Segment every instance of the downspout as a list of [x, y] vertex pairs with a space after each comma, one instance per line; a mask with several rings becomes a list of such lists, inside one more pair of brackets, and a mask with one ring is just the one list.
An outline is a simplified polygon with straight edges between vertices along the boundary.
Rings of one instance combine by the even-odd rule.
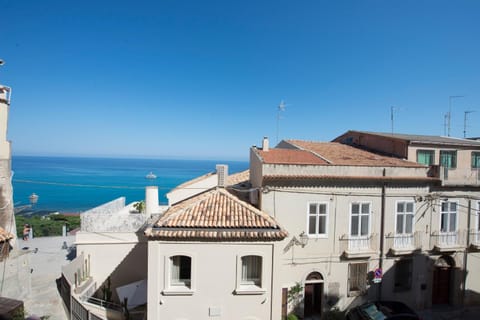
[[464, 272], [463, 279], [463, 289], [462, 302], [462, 306], [465, 307], [466, 294], [466, 290], [467, 272], [466, 273], [467, 268], [468, 248], [470, 244], [471, 216], [471, 199], [469, 199], [468, 201], [468, 205], [467, 226], [467, 233], [465, 250], [464, 255], [464, 259], [463, 274]]
[[275, 246], [272, 242], [271, 247], [272, 245], [272, 251], [271, 270], [271, 285], [270, 304], [270, 320], [273, 320], [273, 307], [274, 303], [273, 299], [274, 293], [274, 270], [275, 252]]
[[[382, 184], [381, 199], [381, 206], [380, 229], [380, 242], [379, 265], [379, 269], [383, 271], [384, 248], [384, 235], [385, 213], [386, 187], [386, 183], [384, 180]], [[382, 285], [381, 281], [378, 286], [377, 297], [378, 300], [381, 300]], [[384, 167], [382, 175], [384, 178], [386, 175], [386, 170]]]

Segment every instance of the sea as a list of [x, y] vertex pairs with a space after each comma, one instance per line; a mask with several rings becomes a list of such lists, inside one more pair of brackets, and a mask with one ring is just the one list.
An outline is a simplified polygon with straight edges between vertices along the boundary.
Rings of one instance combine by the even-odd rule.
[[[159, 200], [161, 204], [167, 204], [166, 193], [180, 184], [207, 173], [215, 171], [216, 164], [227, 164], [229, 174], [235, 173], [248, 169], [248, 161], [243, 161], [146, 159], [114, 158], [53, 157], [31, 156], [13, 156], [12, 161], [14, 200], [15, 208], [22, 208], [31, 205], [29, 197], [33, 194], [38, 195], [38, 200], [32, 209], [39, 211], [57, 211], [63, 213], [80, 213], [120, 197], [126, 197], [127, 203], [143, 200], [145, 196], [145, 187], [153, 185], [159, 187]], [[146, 178], [150, 173], [155, 175], [156, 179]]]

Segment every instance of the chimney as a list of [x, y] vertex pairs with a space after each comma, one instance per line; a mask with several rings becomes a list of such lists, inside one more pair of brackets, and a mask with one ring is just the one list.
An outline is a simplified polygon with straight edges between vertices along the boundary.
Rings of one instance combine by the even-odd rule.
[[267, 152], [268, 150], [269, 152], [269, 142], [268, 137], [264, 137], [262, 143], [262, 150]]
[[159, 204], [158, 199], [158, 187], [156, 186], [148, 186], [146, 187], [145, 196], [145, 212], [147, 216], [148, 216], [154, 213], [158, 213]]
[[228, 165], [222, 164], [217, 164], [216, 167], [217, 174], [218, 180], [218, 187], [225, 187], [227, 183], [228, 173]]

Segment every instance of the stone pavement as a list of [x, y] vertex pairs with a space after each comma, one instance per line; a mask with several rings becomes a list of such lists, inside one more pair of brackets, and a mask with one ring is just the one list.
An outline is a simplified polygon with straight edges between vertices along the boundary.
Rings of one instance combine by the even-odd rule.
[[69, 248], [74, 242], [75, 236], [69, 236], [67, 237], [46, 237], [36, 238], [26, 241], [19, 239], [16, 246], [18, 247], [11, 251], [9, 258], [2, 263], [2, 267], [3, 277], [0, 288], [0, 295], [7, 297], [24, 301], [25, 311], [27, 316], [48, 317], [49, 320], [62, 320], [67, 318], [60, 295], [58, 293], [56, 281], [61, 275], [61, 267], [69, 263], [67, 257], [68, 251], [62, 248], [64, 241]]

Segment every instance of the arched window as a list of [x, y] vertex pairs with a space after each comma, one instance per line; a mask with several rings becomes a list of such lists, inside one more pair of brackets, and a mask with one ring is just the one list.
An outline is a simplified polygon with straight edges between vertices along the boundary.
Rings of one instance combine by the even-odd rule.
[[171, 277], [170, 282], [171, 286], [183, 286], [191, 288], [191, 258], [188, 256], [178, 255], [170, 257], [171, 269]]
[[241, 281], [241, 285], [254, 285], [260, 287], [262, 286], [261, 282], [262, 274], [262, 256], [250, 255], [248, 256], [244, 256], [241, 258], [242, 270]]
[[322, 275], [318, 272], [313, 272], [309, 274], [306, 279], [306, 282], [310, 281], [317, 282], [322, 281], [323, 279]]

